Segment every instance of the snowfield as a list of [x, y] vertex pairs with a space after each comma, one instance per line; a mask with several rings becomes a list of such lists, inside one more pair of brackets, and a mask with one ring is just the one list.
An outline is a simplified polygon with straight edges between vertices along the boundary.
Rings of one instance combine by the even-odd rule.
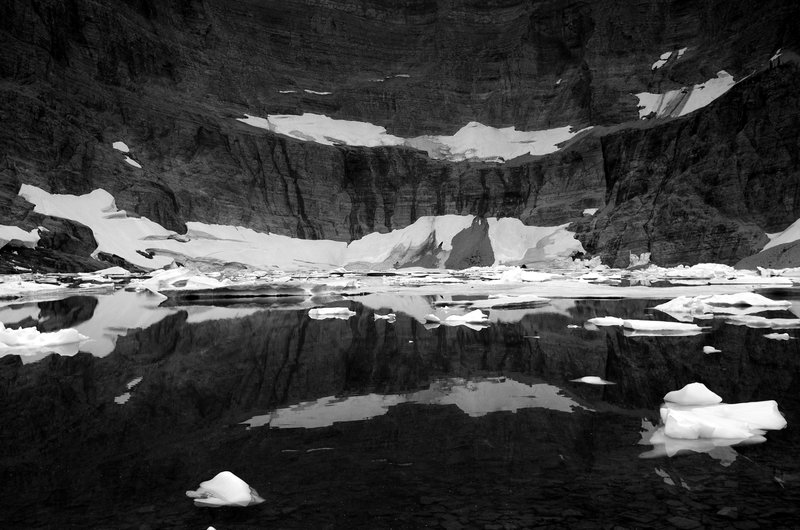
[[558, 145], [569, 140], [587, 129], [575, 130], [570, 126], [534, 131], [518, 131], [515, 127], [496, 128], [472, 121], [450, 136], [445, 135], [435, 136], [429, 135], [411, 138], [402, 138], [388, 134], [384, 127], [364, 122], [334, 119], [321, 114], [305, 113], [301, 115], [270, 115], [265, 118], [248, 115], [237, 120], [243, 123], [301, 140], [328, 145], [344, 145], [374, 147], [381, 146], [406, 146], [427, 152], [431, 158], [458, 161], [475, 159], [500, 162], [525, 155], [543, 155], [558, 151]]

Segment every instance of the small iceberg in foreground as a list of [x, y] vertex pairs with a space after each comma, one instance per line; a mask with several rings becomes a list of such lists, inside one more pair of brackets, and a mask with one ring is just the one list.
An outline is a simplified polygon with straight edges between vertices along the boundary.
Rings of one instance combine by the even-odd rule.
[[[661, 424], [656, 428], [646, 430], [643, 434], [640, 444], [654, 445], [654, 449], [639, 456], [646, 458], [670, 456], [686, 451], [711, 453], [721, 447], [728, 447], [736, 445], [762, 443], [766, 441], [765, 434], [767, 430], [779, 430], [785, 428], [787, 423], [774, 400], [730, 404], [722, 403], [722, 398], [700, 383], [690, 383], [681, 389], [667, 393], [664, 397], [665, 402], [660, 409]], [[723, 463], [732, 461], [730, 454], [726, 453]]]
[[201, 482], [198, 489], [186, 491], [186, 496], [193, 499], [196, 506], [217, 508], [225, 506], [236, 507], [244, 507], [259, 504], [266, 501], [252, 487], [230, 471], [222, 471], [210, 480]]

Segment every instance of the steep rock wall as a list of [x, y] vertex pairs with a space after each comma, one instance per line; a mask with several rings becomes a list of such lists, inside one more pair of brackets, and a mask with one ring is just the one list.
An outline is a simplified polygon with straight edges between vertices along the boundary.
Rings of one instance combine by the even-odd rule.
[[737, 86], [702, 112], [651, 127], [645, 125], [606, 135], [602, 140], [607, 206], [597, 216], [578, 225], [579, 238], [589, 252], [600, 254], [608, 264], [627, 266], [628, 253], [652, 252], [652, 261], [665, 265], [713, 261], [731, 264], [759, 250], [768, 241], [764, 233], [780, 231], [796, 220], [800, 213], [800, 70], [793, 64], [762, 72]]

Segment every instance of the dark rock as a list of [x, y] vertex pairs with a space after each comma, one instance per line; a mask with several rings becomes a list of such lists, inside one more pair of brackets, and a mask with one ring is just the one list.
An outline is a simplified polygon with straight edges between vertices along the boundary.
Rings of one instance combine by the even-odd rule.
[[478, 266], [489, 266], [493, 264], [495, 259], [488, 233], [489, 225], [485, 218], [475, 217], [471, 227], [463, 230], [455, 235], [452, 240], [452, 249], [448, 258], [445, 262], [445, 267], [451, 269], [460, 269]]

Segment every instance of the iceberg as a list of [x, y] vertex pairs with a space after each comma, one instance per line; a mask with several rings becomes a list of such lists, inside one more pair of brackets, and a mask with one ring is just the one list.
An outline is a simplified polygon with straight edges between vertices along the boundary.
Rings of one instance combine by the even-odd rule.
[[686, 385], [679, 390], [669, 392], [664, 397], [664, 401], [681, 405], [712, 405], [722, 402], [722, 398], [708, 389], [703, 383], [694, 382]]
[[210, 480], [201, 482], [198, 489], [186, 491], [186, 496], [193, 499], [196, 506], [217, 508], [222, 506], [237, 507], [244, 507], [259, 504], [266, 501], [252, 487], [230, 471], [222, 471]]
[[587, 384], [598, 385], [612, 385], [616, 384], [616, 383], [605, 380], [597, 376], [585, 376], [575, 379], [569, 380], [573, 382], [578, 382]]
[[343, 307], [333, 307], [329, 308], [316, 308], [309, 310], [308, 315], [311, 319], [317, 320], [332, 319], [336, 319], [347, 320], [357, 314], [355, 312]]

